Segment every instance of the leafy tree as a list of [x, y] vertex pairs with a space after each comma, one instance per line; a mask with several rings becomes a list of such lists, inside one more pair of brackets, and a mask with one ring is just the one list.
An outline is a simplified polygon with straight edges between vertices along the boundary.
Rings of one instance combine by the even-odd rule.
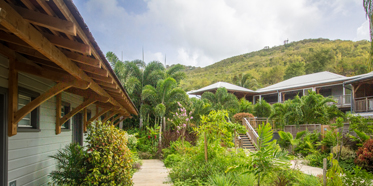
[[327, 66], [334, 58], [332, 53], [330, 49], [324, 48], [323, 48], [308, 56], [308, 57], [306, 61], [305, 70], [307, 74], [311, 73], [315, 73], [318, 72], [325, 71]]
[[208, 113], [213, 110], [211, 105], [209, 101], [205, 99], [190, 98], [190, 105], [188, 105], [188, 110], [192, 111], [192, 117], [198, 127], [201, 123], [201, 116], [210, 114]]
[[302, 62], [294, 62], [296, 63], [292, 63], [286, 68], [284, 77], [283, 77], [286, 81], [286, 79], [290, 79], [290, 78], [302, 75], [306, 74], [305, 73], [304, 63]]
[[281, 81], [283, 81], [282, 80], [284, 76], [284, 67], [282, 66], [276, 66], [267, 71], [263, 72], [261, 75], [260, 80], [262, 83], [263, 84], [268, 85], [277, 83]]
[[211, 92], [204, 92], [202, 95], [202, 99], [205, 99], [209, 101], [212, 106], [213, 109], [216, 110], [226, 110], [228, 111], [230, 116], [231, 116], [239, 111], [239, 102], [236, 96], [230, 93], [229, 94], [225, 87], [221, 87], [223, 88], [218, 88], [215, 93], [215, 94]]
[[271, 114], [271, 105], [268, 103], [263, 99], [259, 100], [254, 106], [254, 115], [257, 117], [269, 117]]

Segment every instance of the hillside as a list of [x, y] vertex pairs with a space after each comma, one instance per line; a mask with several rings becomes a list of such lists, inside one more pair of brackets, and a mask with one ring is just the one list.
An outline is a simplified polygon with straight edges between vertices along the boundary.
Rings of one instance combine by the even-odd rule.
[[307, 39], [280, 46], [276, 46], [271, 48], [267, 48], [257, 51], [240, 55], [225, 59], [209, 66], [203, 68], [187, 66], [185, 69], [187, 75], [186, 79], [181, 82], [180, 86], [187, 91], [197, 89], [219, 81], [224, 81], [239, 84], [237, 81], [244, 74], [249, 74], [251, 84], [247, 82], [244, 86], [248, 88], [255, 89], [267, 86], [295, 76], [300, 75], [323, 71], [328, 71], [348, 76], [356, 75], [369, 72], [371, 68], [368, 63], [369, 55], [370, 43], [364, 40], [355, 42], [351, 41], [320, 39]]

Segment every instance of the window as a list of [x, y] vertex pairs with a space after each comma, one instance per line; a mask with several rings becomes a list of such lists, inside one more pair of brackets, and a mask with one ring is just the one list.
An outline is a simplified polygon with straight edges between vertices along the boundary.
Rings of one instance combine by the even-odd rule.
[[[21, 132], [36, 132], [40, 131], [39, 122], [39, 107], [38, 107], [32, 111], [23, 118], [18, 122], [18, 131]], [[40, 94], [36, 92], [20, 87], [19, 86], [18, 95], [18, 110], [30, 103], [33, 100], [39, 96]]]
[[[70, 112], [70, 103], [64, 102], [62, 102], [61, 105], [61, 118]], [[70, 119], [68, 120], [63, 124], [62, 123], [61, 129], [70, 129]]]

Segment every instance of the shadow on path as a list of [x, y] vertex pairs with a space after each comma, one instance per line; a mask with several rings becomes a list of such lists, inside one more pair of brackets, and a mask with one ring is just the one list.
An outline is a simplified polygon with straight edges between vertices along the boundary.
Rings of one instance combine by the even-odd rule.
[[143, 164], [140, 170], [134, 174], [133, 178], [134, 184], [136, 186], [156, 186], [161, 185], [159, 186], [166, 185], [172, 185], [169, 178], [168, 177], [168, 171], [163, 162], [157, 159], [153, 159], [149, 160], [142, 160]]

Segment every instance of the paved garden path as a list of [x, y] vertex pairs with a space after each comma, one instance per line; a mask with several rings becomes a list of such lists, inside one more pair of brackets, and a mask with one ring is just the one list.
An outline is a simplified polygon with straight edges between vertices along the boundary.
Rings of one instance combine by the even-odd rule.
[[301, 162], [297, 162], [293, 160], [291, 162], [291, 168], [301, 169], [299, 170], [306, 174], [315, 176], [320, 175], [324, 174], [323, 173], [323, 169], [317, 167], [313, 167], [301, 164], [299, 163]]
[[163, 162], [157, 159], [153, 159], [151, 160], [142, 160], [143, 163], [140, 170], [134, 174], [133, 178], [134, 184], [136, 186], [156, 186], [171, 185], [170, 180], [168, 177], [168, 171]]

